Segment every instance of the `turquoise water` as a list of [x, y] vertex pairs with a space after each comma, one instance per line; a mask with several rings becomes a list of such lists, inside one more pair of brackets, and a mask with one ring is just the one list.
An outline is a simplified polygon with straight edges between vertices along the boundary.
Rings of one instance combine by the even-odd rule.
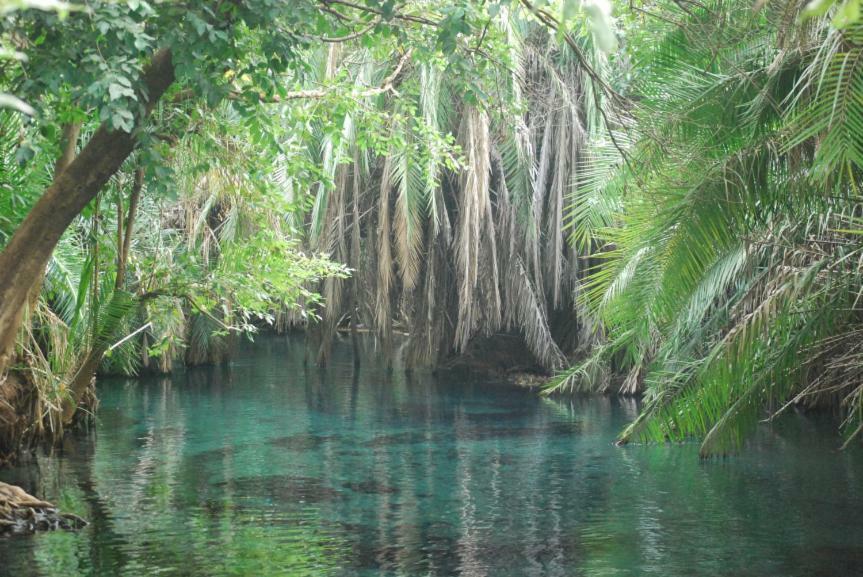
[[228, 368], [195, 370], [169, 379], [101, 382], [99, 421], [93, 433], [69, 440], [60, 455], [42, 456], [26, 466], [0, 471], [0, 480], [15, 482], [93, 521], [84, 531], [0, 539], [0, 576], [146, 575], [191, 576], [249, 575], [426, 576], [840, 576], [863, 575], [863, 455], [858, 451], [838, 453], [830, 423], [793, 416], [771, 429], [763, 429], [745, 453], [733, 458], [698, 461], [696, 446], [612, 446], [614, 435], [636, 413], [635, 403], [604, 398], [555, 401], [497, 383], [472, 383], [459, 378], [386, 371], [368, 360], [354, 373], [349, 346], [339, 345], [329, 369], [304, 368], [302, 339], [261, 338]]

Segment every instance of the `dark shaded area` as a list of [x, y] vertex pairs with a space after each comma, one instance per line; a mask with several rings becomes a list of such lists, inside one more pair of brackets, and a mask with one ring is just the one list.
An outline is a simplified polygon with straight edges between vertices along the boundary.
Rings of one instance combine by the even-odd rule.
[[470, 376], [482, 378], [493, 377], [504, 377], [513, 381], [521, 373], [550, 376], [547, 370], [543, 369], [529, 350], [520, 335], [502, 333], [489, 336], [479, 336], [472, 339], [467, 348], [462, 354], [454, 354], [443, 360], [437, 370], [442, 376], [450, 375], [456, 378]]

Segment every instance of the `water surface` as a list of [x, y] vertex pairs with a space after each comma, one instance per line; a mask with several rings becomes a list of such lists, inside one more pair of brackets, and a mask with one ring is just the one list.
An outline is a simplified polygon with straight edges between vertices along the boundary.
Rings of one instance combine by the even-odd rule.
[[92, 521], [85, 531], [0, 539], [0, 576], [151, 575], [182, 576], [636, 576], [863, 576], [863, 456], [859, 450], [836, 454], [830, 423], [794, 416], [761, 433], [742, 456], [699, 462], [696, 446], [612, 446], [613, 437], [637, 410], [633, 402], [602, 398], [555, 401], [497, 383], [478, 383], [459, 378], [385, 371], [369, 353], [358, 373], [353, 370], [350, 346], [338, 345], [330, 368], [304, 367], [302, 338], [259, 338], [228, 368], [192, 370], [169, 379], [101, 381], [99, 421], [93, 433], [69, 440], [61, 453], [0, 473], [0, 480], [14, 482]]

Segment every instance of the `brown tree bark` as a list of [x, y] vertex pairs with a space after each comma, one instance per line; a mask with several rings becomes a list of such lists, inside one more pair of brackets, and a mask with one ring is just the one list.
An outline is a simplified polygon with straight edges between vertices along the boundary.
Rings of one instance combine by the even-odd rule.
[[122, 223], [122, 205], [120, 204], [120, 212], [118, 215], [118, 255], [117, 270], [115, 284], [115, 289], [121, 289], [125, 281], [125, 276], [130, 248], [135, 216], [143, 185], [144, 173], [143, 168], [139, 166], [135, 171], [134, 180], [129, 202], [128, 215], [125, 221], [125, 227]]
[[[61, 153], [55, 163], [54, 180], [69, 166], [76, 156], [78, 138], [80, 133], [81, 125], [80, 121], [63, 125], [63, 134], [61, 144]], [[31, 287], [28, 295], [26, 312], [30, 313], [34, 310], [41, 292], [41, 287], [44, 280], [45, 268], [43, 267], [38, 278]]]
[[[98, 344], [94, 338], [90, 350], [82, 363], [74, 375], [69, 385], [70, 396], [63, 403], [63, 424], [69, 424], [75, 416], [79, 402], [93, 381], [106, 350], [106, 346]], [[115, 282], [115, 290], [121, 290], [125, 281], [126, 265], [130, 248], [134, 220], [143, 184], [144, 173], [142, 168], [138, 167], [135, 172], [133, 187], [131, 192], [128, 213], [124, 227], [122, 223], [122, 209], [118, 215], [118, 258]], [[98, 287], [98, 280], [94, 278], [93, 286]], [[94, 322], [93, 331], [98, 330]]]
[[[43, 271], [59, 239], [73, 220], [95, 196], [102, 187], [119, 168], [135, 147], [136, 138], [134, 134], [110, 130], [104, 123], [96, 132], [81, 152], [54, 180], [15, 232], [7, 246], [0, 254], [0, 375], [7, 369], [13, 350], [17, 332], [21, 324], [28, 295], [35, 285], [39, 283]], [[142, 77], [147, 95], [146, 109], [148, 113], [174, 80], [174, 69], [170, 49], [161, 49], [154, 54]]]
[[64, 125], [61, 146], [61, 154], [56, 161], [54, 175], [55, 180], [72, 162], [76, 157], [77, 144], [82, 124], [79, 122], [73, 122]]

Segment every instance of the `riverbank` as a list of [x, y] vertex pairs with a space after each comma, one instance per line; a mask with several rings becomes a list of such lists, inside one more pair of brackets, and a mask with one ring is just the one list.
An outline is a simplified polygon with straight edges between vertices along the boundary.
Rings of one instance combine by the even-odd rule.
[[52, 503], [38, 499], [27, 493], [19, 487], [0, 482], [0, 536], [7, 534], [27, 534], [39, 531], [58, 530], [73, 530], [82, 528], [87, 525], [86, 521], [76, 515], [62, 512]]

